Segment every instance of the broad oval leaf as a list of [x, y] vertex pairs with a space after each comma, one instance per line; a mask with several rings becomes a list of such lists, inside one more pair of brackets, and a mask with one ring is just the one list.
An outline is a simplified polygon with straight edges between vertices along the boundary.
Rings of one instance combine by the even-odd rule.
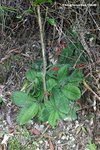
[[17, 122], [21, 125], [25, 124], [26, 123], [30, 120], [37, 115], [39, 108], [38, 104], [37, 103], [33, 103], [31, 106], [23, 108], [21, 110], [17, 117]]
[[26, 77], [29, 81], [33, 82], [35, 80], [36, 76], [36, 71], [35, 71], [31, 69], [32, 70], [27, 71], [26, 73]]
[[83, 79], [83, 75], [81, 71], [77, 69], [76, 68], [68, 78], [68, 82], [72, 84], [78, 86], [76, 85], [80, 85], [79, 84]]
[[51, 113], [50, 111], [50, 115], [48, 120], [49, 124], [53, 127], [55, 127], [57, 121], [59, 117], [57, 112], [56, 111], [52, 111]]
[[47, 122], [49, 117], [49, 112], [45, 107], [40, 111], [39, 116], [39, 120], [45, 122]]
[[55, 110], [58, 111], [59, 114], [60, 112], [63, 113], [68, 114], [69, 110], [70, 112], [69, 101], [60, 89], [55, 89], [57, 90], [53, 90], [53, 96], [51, 100], [54, 101], [55, 106]]
[[52, 99], [48, 100], [46, 103], [45, 101], [45, 106], [48, 111], [50, 112], [54, 110], [55, 110], [55, 103], [54, 99]]
[[73, 121], [77, 119], [77, 115], [76, 110], [73, 109], [75, 108], [71, 109], [70, 107], [70, 110], [68, 114], [64, 119], [65, 121], [69, 120], [67, 121], [72, 121], [73, 119]]
[[40, 79], [42, 79], [42, 72], [36, 72], [36, 77]]
[[67, 75], [67, 65], [63, 65], [65, 66], [61, 66], [61, 67], [58, 71], [58, 78], [57, 76], [58, 80], [64, 80]]
[[72, 120], [76, 120], [77, 118], [77, 114], [75, 110], [74, 109], [70, 111], [70, 115]]
[[32, 104], [34, 99], [27, 94], [27, 93], [20, 91], [15, 91], [14, 93], [13, 91], [11, 98], [13, 103], [20, 107], [23, 107], [28, 106]]
[[57, 84], [55, 80], [51, 78], [52, 79], [47, 80], [46, 84], [47, 86], [47, 90], [49, 91], [53, 90], [51, 89], [57, 85]]
[[65, 85], [62, 91], [67, 98], [71, 100], [76, 100], [80, 98], [81, 97], [81, 93], [79, 88], [71, 84], [67, 84], [69, 85]]

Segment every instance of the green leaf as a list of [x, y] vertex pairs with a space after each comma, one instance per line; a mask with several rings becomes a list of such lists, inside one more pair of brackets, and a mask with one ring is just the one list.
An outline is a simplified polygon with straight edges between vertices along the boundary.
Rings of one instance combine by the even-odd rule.
[[64, 80], [67, 75], [67, 70], [68, 72], [67, 68], [67, 65], [63, 65], [65, 66], [61, 66], [61, 67], [58, 71], [58, 77], [57, 77], [59, 81], [62, 80]]
[[64, 119], [64, 120], [69, 121], [73, 121], [77, 119], [77, 116], [76, 111], [70, 109], [69, 113], [68, 113]]
[[40, 79], [42, 79], [42, 72], [36, 72], [36, 77]]
[[59, 118], [63, 120], [65, 120], [68, 115], [69, 114], [62, 113], [64, 112], [59, 112]]
[[73, 121], [77, 119], [77, 115], [75, 110], [73, 109], [71, 109], [70, 112], [69, 116], [71, 116], [71, 120], [73, 120]]
[[75, 86], [79, 85], [79, 84], [83, 79], [83, 75], [81, 71], [77, 69], [76, 68], [68, 78], [68, 82], [74, 84], [72, 85], [77, 85]]
[[14, 93], [13, 91], [11, 98], [13, 103], [20, 107], [23, 107], [31, 105], [33, 102], [34, 98], [32, 98], [28, 95], [27, 94], [27, 93], [20, 91], [15, 91]]
[[41, 90], [36, 90], [35, 94], [34, 95], [34, 99], [35, 97], [37, 101], [42, 102], [44, 97], [44, 93], [43, 89], [39, 89]]
[[26, 77], [29, 81], [33, 82], [35, 80], [36, 76], [36, 71], [32, 70], [30, 70], [26, 72]]
[[67, 114], [69, 111], [70, 110], [69, 105], [69, 101], [68, 100], [60, 89], [57, 89], [53, 91], [53, 97], [50, 98], [53, 99], [55, 106], [55, 110], [57, 110], [59, 112]]
[[[66, 98], [66, 97], [60, 89], [58, 89], [54, 88], [53, 91], [52, 95], [50, 96], [49, 101], [45, 103], [46, 109], [47, 111], [48, 109], [49, 115], [48, 113], [49, 118], [48, 116], [48, 121], [52, 126], [53, 128], [56, 124], [56, 121], [61, 118], [62, 119], [66, 119], [67, 117], [67, 120], [73, 120], [77, 119], [76, 109], [77, 108], [73, 106], [74, 104], [71, 100], [70, 102], [70, 99]], [[72, 105], [73, 107], [72, 109]]]
[[65, 118], [64, 119], [64, 120], [73, 121], [71, 120], [76, 120], [77, 118], [77, 113], [76, 113], [78, 109], [78, 108], [75, 104], [75, 103], [71, 101], [69, 104], [69, 111]]
[[39, 116], [39, 120], [45, 122], [47, 122], [50, 114], [48, 110], [46, 109], [48, 108], [42, 107], [44, 108], [40, 111]]
[[53, 86], [54, 88], [57, 84], [55, 80], [51, 78], [49, 80], [48, 79], [46, 83], [47, 87], [47, 90], [50, 91], [53, 89]]
[[55, 26], [56, 24], [56, 22], [54, 18], [51, 18], [47, 17], [47, 22], [51, 25]]
[[76, 120], [77, 119], [76, 108], [75, 106], [74, 108], [74, 103], [65, 97], [61, 91], [59, 90], [60, 91], [56, 90], [59, 92], [56, 92], [55, 99], [56, 111], [58, 112], [59, 118], [65, 119], [66, 117], [67, 119], [68, 120]]
[[72, 100], [76, 100], [80, 98], [81, 97], [81, 93], [79, 88], [71, 84], [67, 84], [69, 85], [65, 85], [63, 90], [62, 91], [65, 96], [69, 99]]
[[48, 111], [50, 112], [55, 110], [55, 103], [54, 99], [50, 99], [49, 101], [45, 102], [45, 106]]
[[[59, 104], [58, 107], [59, 105], [58, 111], [60, 115], [60, 113], [67, 114], [68, 114], [70, 110], [70, 109], [69, 105], [68, 100], [67, 101], [64, 97], [63, 99], [59, 99]], [[57, 106], [57, 102], [56, 100], [56, 104]]]
[[39, 86], [40, 82], [38, 78], [37, 77], [34, 79], [35, 87], [36, 85]]
[[49, 124], [53, 127], [55, 127], [57, 120], [59, 117], [57, 111], [54, 111], [50, 112], [50, 115], [48, 120]]
[[57, 90], [53, 90], [52, 97], [51, 95], [50, 100], [48, 104], [47, 105], [47, 109], [50, 111], [56, 111], [58, 114], [59, 118], [60, 118], [64, 119], [67, 114], [69, 113], [70, 109], [69, 104], [71, 103], [69, 101], [64, 95], [61, 91], [60, 89], [55, 89]]
[[31, 119], [37, 115], [39, 108], [39, 107], [37, 103], [33, 103], [31, 106], [23, 108], [21, 110], [17, 117], [17, 122], [21, 125], [22, 125], [26, 123]]
[[87, 145], [86, 144], [86, 149], [84, 150], [97, 150], [97, 145], [96, 147], [95, 143], [92, 143], [91, 139]]

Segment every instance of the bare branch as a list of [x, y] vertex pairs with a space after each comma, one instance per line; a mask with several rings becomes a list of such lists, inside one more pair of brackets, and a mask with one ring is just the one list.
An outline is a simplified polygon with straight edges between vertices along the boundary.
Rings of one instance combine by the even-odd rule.
[[41, 18], [40, 10], [40, 6], [38, 4], [37, 8], [38, 18], [39, 27], [40, 33], [41, 44], [42, 50], [43, 64], [43, 81], [44, 95], [44, 100], [48, 100], [47, 92], [46, 85], [46, 64], [47, 66], [46, 59], [45, 55], [46, 57], [45, 52], [45, 46], [44, 41], [43, 30]]

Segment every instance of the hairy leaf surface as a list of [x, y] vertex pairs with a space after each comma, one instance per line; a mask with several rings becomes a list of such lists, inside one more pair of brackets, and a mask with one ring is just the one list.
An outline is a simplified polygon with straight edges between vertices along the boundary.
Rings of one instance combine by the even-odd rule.
[[17, 122], [21, 125], [25, 124], [26, 123], [35, 116], [36, 116], [36, 115], [38, 112], [39, 108], [37, 103], [33, 103], [31, 106], [23, 108], [21, 110], [17, 117]]
[[81, 93], [79, 88], [71, 84], [67, 84], [69, 85], [65, 85], [63, 91], [64, 95], [69, 99], [72, 100], [76, 100], [80, 98], [81, 97]]
[[34, 100], [34, 98], [30, 97], [27, 93], [20, 91], [16, 91], [12, 93], [12, 97], [10, 98], [12, 98], [12, 102], [18, 106], [20, 107], [24, 107], [28, 106], [32, 104]]

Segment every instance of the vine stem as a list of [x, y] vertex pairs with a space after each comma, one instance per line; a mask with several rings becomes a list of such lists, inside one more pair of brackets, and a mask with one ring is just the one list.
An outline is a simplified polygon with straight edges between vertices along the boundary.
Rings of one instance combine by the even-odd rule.
[[46, 68], [47, 64], [46, 60], [45, 49], [44, 39], [43, 32], [42, 22], [40, 10], [40, 6], [38, 4], [37, 8], [38, 18], [39, 27], [40, 33], [40, 37], [42, 50], [43, 64], [43, 81], [44, 95], [44, 100], [48, 100], [48, 98], [46, 86]]

